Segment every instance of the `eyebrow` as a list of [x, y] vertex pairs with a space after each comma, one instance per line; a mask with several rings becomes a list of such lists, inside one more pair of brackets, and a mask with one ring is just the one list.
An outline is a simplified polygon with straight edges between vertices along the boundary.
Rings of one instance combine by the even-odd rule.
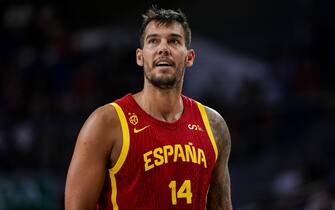
[[147, 39], [154, 37], [158, 37], [160, 35], [156, 34], [150, 34], [146, 36], [145, 40], [149, 40]]
[[[155, 33], [151, 34], [150, 34], [146, 36], [145, 40], [149, 40], [147, 39], [154, 37], [159, 37], [159, 34]], [[173, 33], [169, 35], [169, 37], [173, 37], [183, 39], [183, 38], [180, 34], [174, 33]]]
[[183, 39], [183, 37], [179, 34], [178, 34], [173, 33], [169, 36], [178, 38]]

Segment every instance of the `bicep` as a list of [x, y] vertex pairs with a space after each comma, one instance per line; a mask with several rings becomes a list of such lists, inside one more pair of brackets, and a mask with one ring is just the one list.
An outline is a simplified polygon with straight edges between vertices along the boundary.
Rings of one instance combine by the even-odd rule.
[[106, 171], [106, 167], [109, 159], [110, 149], [111, 147], [108, 143], [108, 138], [103, 130], [104, 124], [101, 119], [98, 119], [94, 116], [88, 119], [85, 123], [78, 136], [76, 144], [70, 165], [67, 176], [65, 194], [65, 210], [86, 209], [94, 209], [97, 201], [99, 198], [104, 182]]

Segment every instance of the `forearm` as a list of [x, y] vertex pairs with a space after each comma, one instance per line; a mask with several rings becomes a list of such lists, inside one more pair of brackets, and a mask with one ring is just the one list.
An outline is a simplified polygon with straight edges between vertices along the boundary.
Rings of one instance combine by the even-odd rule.
[[221, 183], [215, 180], [213, 180], [212, 184], [211, 184], [207, 199], [207, 210], [232, 210], [231, 194], [229, 173], [227, 172], [224, 179], [224, 183]]

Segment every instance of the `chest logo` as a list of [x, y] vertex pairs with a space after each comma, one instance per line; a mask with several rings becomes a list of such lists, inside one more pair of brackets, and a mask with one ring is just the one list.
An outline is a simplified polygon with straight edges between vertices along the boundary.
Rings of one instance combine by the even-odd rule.
[[134, 113], [128, 113], [129, 116], [130, 114], [129, 121], [132, 125], [136, 125], [138, 122], [139, 121], [137, 115]]
[[144, 130], [149, 127], [151, 126], [149, 125], [148, 125], [144, 127], [139, 129], [134, 128], [134, 133], [138, 133]]

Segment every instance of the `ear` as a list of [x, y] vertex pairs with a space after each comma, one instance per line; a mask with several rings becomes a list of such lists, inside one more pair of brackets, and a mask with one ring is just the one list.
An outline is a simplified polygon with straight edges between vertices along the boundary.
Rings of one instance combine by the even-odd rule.
[[195, 58], [195, 53], [194, 49], [189, 49], [187, 53], [186, 60], [186, 67], [191, 67], [193, 65]]
[[142, 49], [138, 48], [136, 51], [136, 61], [137, 65], [142, 66], [144, 65], [143, 58], [143, 53]]

